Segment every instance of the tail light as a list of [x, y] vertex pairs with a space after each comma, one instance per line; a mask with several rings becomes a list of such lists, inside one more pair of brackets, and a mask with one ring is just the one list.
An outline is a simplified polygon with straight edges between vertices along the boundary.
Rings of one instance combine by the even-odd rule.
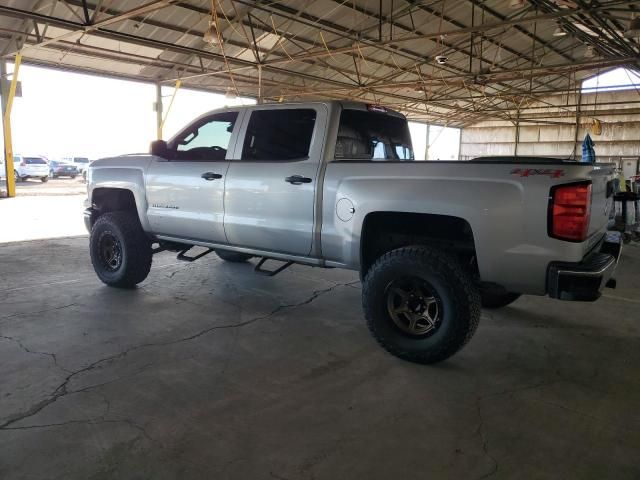
[[550, 236], [557, 239], [575, 242], [582, 242], [587, 238], [589, 226], [592, 187], [591, 182], [553, 186], [550, 195], [548, 227]]

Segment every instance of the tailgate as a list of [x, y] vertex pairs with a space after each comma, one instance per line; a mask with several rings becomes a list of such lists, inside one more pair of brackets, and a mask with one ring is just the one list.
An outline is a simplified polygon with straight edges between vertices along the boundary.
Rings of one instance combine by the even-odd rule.
[[589, 246], [598, 241], [607, 228], [610, 213], [613, 207], [613, 189], [614, 169], [614, 165], [601, 165], [593, 168], [589, 175], [592, 182], [591, 210], [589, 228]]

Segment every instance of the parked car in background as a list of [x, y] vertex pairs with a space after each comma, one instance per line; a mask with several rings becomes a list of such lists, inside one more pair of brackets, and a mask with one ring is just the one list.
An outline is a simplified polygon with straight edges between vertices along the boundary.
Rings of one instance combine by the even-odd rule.
[[68, 163], [72, 164], [76, 166], [79, 174], [84, 174], [91, 162], [87, 157], [64, 157], [62, 160]]
[[55, 178], [64, 176], [74, 178], [79, 174], [77, 166], [72, 164], [65, 161], [53, 160], [49, 160], [49, 175], [51, 178]]
[[49, 180], [49, 165], [43, 156], [32, 156], [14, 155], [14, 174], [16, 182], [25, 180], [29, 178], [39, 178], [43, 183]]

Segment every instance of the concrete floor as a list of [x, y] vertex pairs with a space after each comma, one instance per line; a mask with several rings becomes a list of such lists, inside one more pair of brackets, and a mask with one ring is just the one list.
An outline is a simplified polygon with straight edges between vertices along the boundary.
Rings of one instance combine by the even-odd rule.
[[[86, 230], [82, 217], [83, 203], [86, 198], [86, 184], [79, 179], [57, 178], [44, 183], [38, 180], [30, 179], [16, 184], [16, 198], [2, 198], [2, 182], [0, 182], [0, 243], [80, 235], [86, 235]], [[12, 228], [2, 228], [10, 224]]]
[[479, 330], [469, 345], [451, 360], [436, 366], [413, 365], [394, 358], [377, 346], [366, 330], [360, 308], [360, 287], [353, 272], [295, 267], [272, 279], [254, 275], [248, 265], [226, 264], [211, 256], [193, 264], [178, 263], [169, 253], [156, 256], [151, 276], [135, 291], [105, 288], [96, 278], [88, 261], [86, 237], [0, 245], [0, 479], [44, 478], [75, 479], [371, 479], [590, 478], [640, 479], [640, 247], [627, 247], [618, 275], [619, 287], [594, 304], [563, 303], [529, 296], [500, 311], [484, 312]]

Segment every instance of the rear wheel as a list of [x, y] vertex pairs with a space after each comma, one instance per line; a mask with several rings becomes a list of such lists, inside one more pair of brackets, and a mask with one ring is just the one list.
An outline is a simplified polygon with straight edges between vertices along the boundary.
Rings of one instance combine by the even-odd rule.
[[20, 177], [19, 173], [16, 171], [14, 171], [14, 178], [16, 182], [20, 182], [23, 181], [22, 177]]
[[394, 355], [409, 361], [427, 364], [442, 361], [453, 355], [467, 343], [476, 330], [480, 316], [480, 298], [471, 277], [454, 258], [436, 249], [425, 246], [412, 246], [397, 249], [387, 253], [378, 259], [366, 274], [363, 284], [363, 307], [369, 329], [381, 346]]
[[41, 177], [40, 181], [44, 183], [46, 182], [50, 179], [49, 178], [48, 176]]
[[90, 249], [91, 261], [95, 271], [101, 281], [110, 286], [122, 288], [131, 288], [144, 280], [148, 275], [152, 261], [152, 245], [142, 228], [136, 213], [132, 212], [118, 211], [104, 214], [97, 219], [91, 231], [90, 242]]
[[490, 309], [495, 309], [504, 307], [512, 303], [520, 298], [521, 294], [516, 293], [508, 292], [501, 294], [496, 294], [485, 292], [481, 292], [481, 304], [483, 308]]
[[215, 250], [218, 257], [225, 261], [235, 263], [242, 263], [247, 261], [253, 257], [252, 255], [224, 250]]

